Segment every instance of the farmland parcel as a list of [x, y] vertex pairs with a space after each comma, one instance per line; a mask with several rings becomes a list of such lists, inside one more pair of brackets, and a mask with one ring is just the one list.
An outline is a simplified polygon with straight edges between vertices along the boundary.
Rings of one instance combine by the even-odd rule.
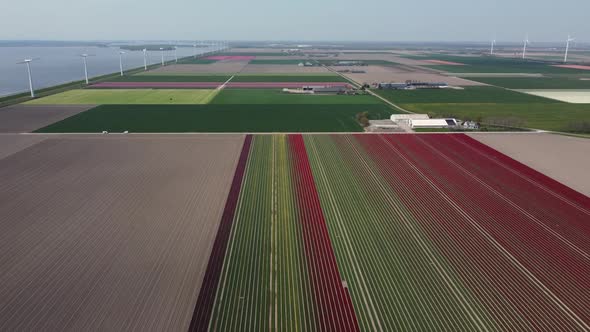
[[3, 253], [0, 262], [0, 330], [104, 330], [187, 331], [190, 321], [243, 141], [242, 135], [175, 137], [169, 135], [165, 137], [86, 137], [50, 138], [0, 160], [0, 176], [3, 180], [0, 189], [0, 248]]

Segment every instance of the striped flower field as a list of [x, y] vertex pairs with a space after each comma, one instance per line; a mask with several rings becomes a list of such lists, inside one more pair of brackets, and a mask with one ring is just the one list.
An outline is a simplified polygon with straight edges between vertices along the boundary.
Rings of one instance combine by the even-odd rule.
[[242, 154], [193, 317], [192, 331], [282, 330], [298, 331], [588, 331], [590, 322], [590, 199], [465, 135], [459, 134], [399, 135], [247, 135]]

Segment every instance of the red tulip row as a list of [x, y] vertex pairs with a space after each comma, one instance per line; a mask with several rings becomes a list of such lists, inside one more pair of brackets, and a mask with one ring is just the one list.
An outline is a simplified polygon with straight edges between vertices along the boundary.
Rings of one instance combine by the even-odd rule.
[[317, 321], [319, 325], [318, 330], [325, 331], [359, 331], [358, 324], [350, 296], [341, 278], [325, 221], [303, 138], [299, 133], [288, 137], [289, 148], [292, 160], [292, 179], [295, 189], [299, 219], [303, 236], [305, 253], [316, 304]]

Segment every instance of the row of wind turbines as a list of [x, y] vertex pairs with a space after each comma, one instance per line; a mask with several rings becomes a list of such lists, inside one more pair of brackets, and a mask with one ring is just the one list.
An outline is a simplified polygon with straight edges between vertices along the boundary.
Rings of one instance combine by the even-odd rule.
[[[566, 43], [566, 45], [564, 57], [564, 63], [567, 63], [568, 55], [569, 50], [571, 41], [572, 42], [576, 40], [574, 38], [569, 35], [568, 35]], [[528, 34], [527, 34], [523, 42], [522, 56], [522, 60], [526, 58], [527, 46], [531, 44]], [[494, 38], [491, 42], [490, 55], [494, 55], [495, 47], [497, 44], [497, 42]]]
[[[35, 94], [33, 81], [31, 68], [31, 64], [33, 61], [40, 60], [40, 58], [29, 58], [17, 63], [18, 64], [25, 64], [27, 69], [28, 78], [31, 98], [35, 98]], [[77, 55], [83, 59], [85, 82], [87, 86], [89, 83], [87, 58], [96, 56], [97, 55], [84, 53]], [[210, 45], [214, 48], [210, 52], [215, 52], [220, 51], [228, 47], [226, 42], [217, 42]], [[123, 55], [127, 52], [123, 51], [119, 51], [119, 62], [120, 76], [124, 76], [123, 61]], [[148, 51], [145, 47], [143, 50], [144, 70], [148, 69], [147, 59]], [[165, 53], [166, 49], [160, 46], [161, 58], [161, 65], [165, 67]], [[174, 54], [174, 60], [177, 64], [178, 60], [177, 46], [173, 46]], [[200, 44], [194, 43], [193, 46], [195, 59], [198, 57], [197, 48]]]

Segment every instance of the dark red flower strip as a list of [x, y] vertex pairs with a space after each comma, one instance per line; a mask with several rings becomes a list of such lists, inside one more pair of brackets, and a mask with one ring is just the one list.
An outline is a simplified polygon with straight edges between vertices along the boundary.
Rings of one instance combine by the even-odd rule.
[[504, 164], [521, 173], [542, 184], [553, 191], [581, 205], [586, 207], [590, 206], [590, 197], [578, 192], [567, 186], [531, 168], [526, 165], [515, 160], [498, 151], [487, 145], [480, 142], [473, 138], [466, 135], [452, 135], [466, 144], [482, 151], [495, 159], [499, 162]]
[[[585, 309], [590, 303], [585, 292], [590, 286], [587, 276], [590, 272], [590, 264], [582, 257], [554, 236], [532, 221], [518, 209], [508, 204], [478, 182], [470, 175], [461, 170], [424, 143], [423, 135], [405, 135], [398, 137], [386, 137], [393, 144], [434, 182], [465, 211], [475, 218], [478, 224], [563, 301], [584, 320], [590, 321], [590, 316]], [[540, 201], [536, 204], [550, 204], [550, 201]], [[491, 172], [496, 167], [487, 167]], [[515, 175], [510, 178], [516, 183]], [[465, 166], [452, 160], [463, 168]], [[542, 189], [534, 188], [531, 192]]]
[[289, 147], [293, 164], [293, 182], [295, 187], [300, 221], [309, 273], [316, 304], [316, 312], [319, 331], [358, 331], [359, 327], [350, 296], [347, 290], [343, 285], [325, 221], [303, 138], [301, 134], [295, 134], [288, 137]]
[[215, 299], [217, 289], [222, 270], [225, 255], [241, 188], [243, 179], [245, 172], [252, 139], [252, 135], [247, 135], [245, 138], [234, 176], [214, 243], [205, 274], [194, 310], [192, 319], [189, 327], [189, 331], [207, 331], [211, 316]]
[[[483, 152], [477, 147], [464, 142], [464, 140], [471, 141], [468, 136], [462, 134], [458, 135], [421, 135], [420, 139], [447, 156], [475, 175], [488, 185], [501, 193], [540, 221], [546, 227], [566, 238], [571, 242], [585, 251], [590, 253], [590, 243], [587, 238], [590, 234], [590, 225], [587, 221], [590, 217], [586, 211], [590, 211], [590, 204], [583, 206], [565, 196], [561, 195], [550, 189], [550, 185], [545, 185], [554, 180], [544, 175], [534, 178], [530, 178], [522, 172], [518, 171]], [[503, 156], [502, 160], [511, 161], [509, 157]], [[577, 206], [583, 208], [578, 210]]]
[[[452, 207], [451, 202], [441, 196], [411, 167], [415, 167], [430, 181], [451, 198], [452, 203], [469, 212], [469, 208], [480, 208], [489, 204], [493, 209], [500, 208], [495, 202], [481, 202], [470, 197], [459, 199], [445, 184], [460, 181], [452, 167], [434, 159], [434, 154], [421, 148], [415, 135], [355, 135], [375, 162], [379, 171], [412, 214], [415, 221], [446, 258], [465, 285], [475, 294], [488, 311], [504, 329], [548, 329], [552, 330], [576, 328], [576, 324], [538, 288], [532, 280], [515, 266], [497, 249], [460, 213]], [[482, 213], [474, 215], [479, 225], [484, 226], [484, 222], [490, 219], [488, 215]], [[463, 194], [474, 195], [479, 188], [466, 188]], [[505, 239], [496, 239], [505, 244]]]

